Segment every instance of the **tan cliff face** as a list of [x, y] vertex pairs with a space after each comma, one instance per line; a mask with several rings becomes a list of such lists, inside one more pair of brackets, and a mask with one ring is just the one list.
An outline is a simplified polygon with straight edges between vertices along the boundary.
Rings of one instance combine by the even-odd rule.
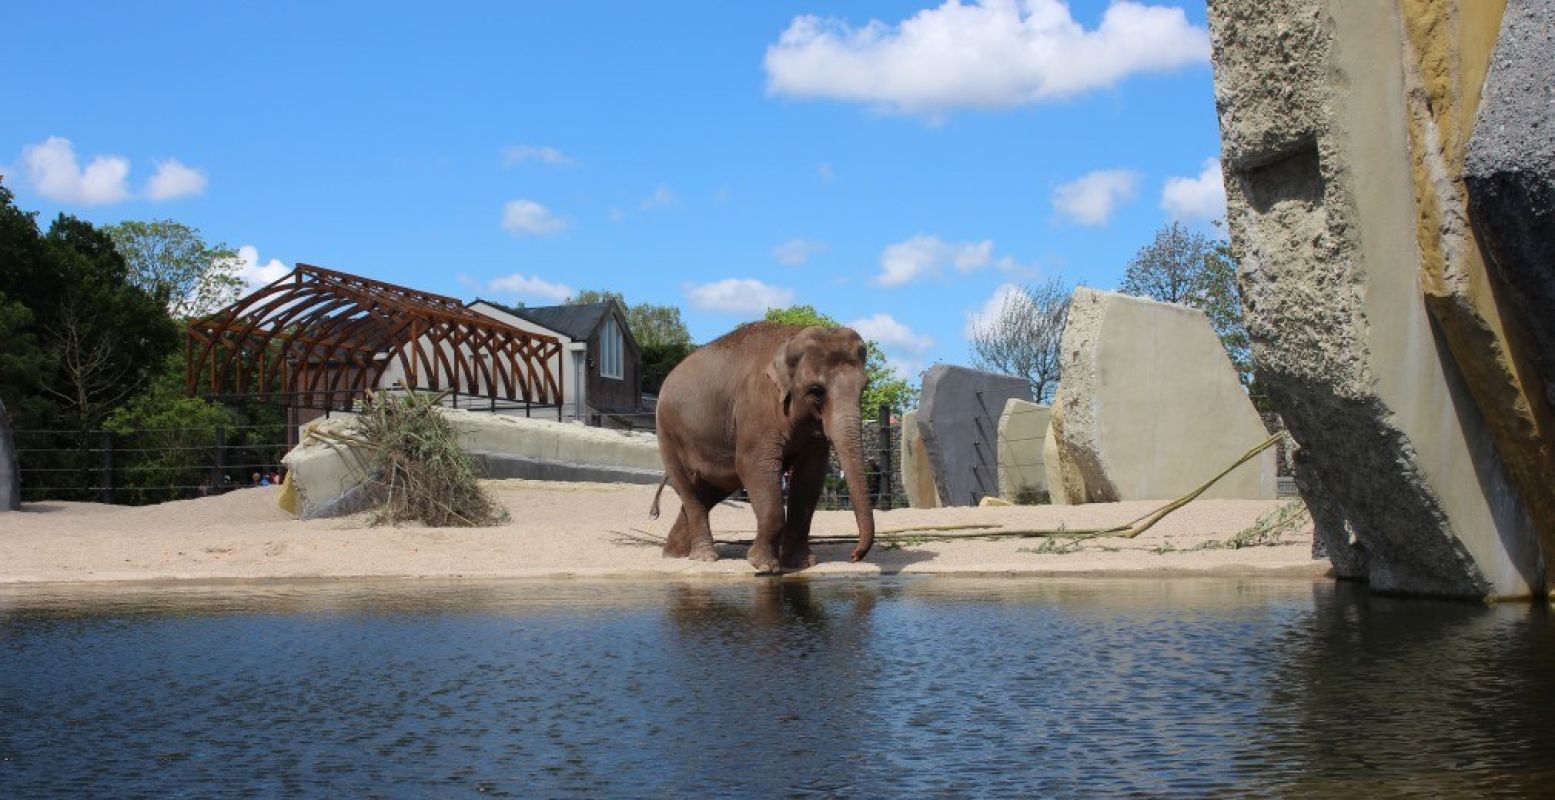
[[1298, 479], [1338, 569], [1383, 589], [1455, 596], [1521, 596], [1546, 591], [1555, 540], [1555, 505], [1548, 406], [1495, 277], [1484, 262], [1463, 186], [1463, 164], [1504, 3], [1425, 0], [1357, 3], [1340, 0], [1280, 0], [1257, 4], [1212, 0], [1209, 10], [1231, 234], [1259, 378], [1299, 444]]
[[[1488, 269], [1482, 245], [1472, 225], [1464, 179], [1465, 162], [1483, 87], [1506, 7], [1504, 0], [1449, 2], [1442, 0], [1400, 0], [1401, 20], [1405, 36], [1405, 78], [1422, 290], [1457, 365], [1486, 420], [1510, 476], [1519, 489], [1547, 555], [1555, 552], [1555, 421], [1542, 381], [1526, 356], [1529, 344], [1504, 298], [1508, 288]], [[1546, 576], [1555, 565], [1555, 558], [1545, 557]]]

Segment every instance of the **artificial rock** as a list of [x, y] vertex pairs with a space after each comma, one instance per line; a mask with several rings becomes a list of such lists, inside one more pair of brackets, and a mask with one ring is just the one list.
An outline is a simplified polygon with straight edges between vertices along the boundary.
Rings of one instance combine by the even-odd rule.
[[20, 472], [14, 436], [4, 405], [0, 402], [0, 512], [18, 510], [20, 506]]
[[[1230, 361], [1203, 312], [1188, 307], [1081, 287], [1072, 296], [1062, 343], [1062, 376], [1051, 418], [1061, 485], [1048, 488], [1067, 503], [1174, 498], [1190, 491], [1231, 464], [1268, 436]], [[1272, 499], [1275, 495], [1276, 460], [1272, 450], [1267, 450], [1215, 483], [1203, 496], [1214, 498]]]
[[925, 372], [916, 422], [928, 459], [940, 506], [975, 506], [983, 496], [998, 495], [997, 420], [1010, 399], [1031, 400], [1030, 385], [1025, 379], [979, 371], [963, 367], [939, 364]]
[[1049, 425], [1049, 407], [1025, 400], [1009, 400], [998, 420], [998, 435], [999, 497], [1012, 501], [1025, 497], [1048, 495], [1048, 480], [1044, 457], [1046, 436]]
[[1381, 590], [1466, 597], [1527, 595], [1545, 590], [1539, 520], [1555, 520], [1550, 494], [1548, 407], [1540, 383], [1483, 258], [1463, 181], [1465, 154], [1504, 3], [1449, 0], [1401, 0], [1359, 3], [1342, 0], [1275, 0], [1258, 4], [1212, 0], [1209, 7], [1228, 219], [1259, 381], [1299, 446], [1297, 482], [1338, 572], [1354, 572]]
[[917, 423], [917, 411], [907, 411], [902, 418], [900, 428], [902, 440], [900, 448], [901, 458], [901, 483], [910, 508], [939, 508], [938, 495], [933, 476], [933, 471]]

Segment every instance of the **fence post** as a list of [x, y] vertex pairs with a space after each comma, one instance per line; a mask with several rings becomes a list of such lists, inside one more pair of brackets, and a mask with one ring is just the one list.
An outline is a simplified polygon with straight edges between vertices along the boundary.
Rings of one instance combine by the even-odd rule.
[[225, 425], [218, 425], [215, 429], [215, 445], [213, 463], [213, 473], [211, 477], [211, 494], [218, 494], [224, 485], [223, 476], [225, 468]]
[[104, 430], [101, 434], [101, 485], [99, 495], [99, 501], [106, 504], [113, 504], [115, 499], [114, 484], [114, 436], [112, 431]]
[[880, 439], [880, 457], [878, 462], [880, 466], [880, 497], [877, 505], [883, 510], [891, 510], [894, 497], [893, 476], [891, 453], [892, 432], [890, 423], [891, 407], [889, 403], [882, 403], [879, 408], [878, 430]]

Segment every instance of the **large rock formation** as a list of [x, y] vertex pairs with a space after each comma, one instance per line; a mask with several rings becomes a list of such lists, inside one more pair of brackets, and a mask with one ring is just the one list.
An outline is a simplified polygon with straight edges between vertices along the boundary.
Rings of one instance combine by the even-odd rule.
[[900, 428], [902, 440], [900, 449], [901, 457], [901, 483], [911, 508], [939, 508], [938, 494], [933, 475], [933, 470], [917, 424], [917, 411], [907, 411], [902, 418]]
[[1379, 589], [1456, 596], [1521, 596], [1543, 591], [1547, 581], [1538, 538], [1555, 534], [1548, 405], [1493, 275], [1482, 260], [1462, 181], [1468, 136], [1500, 20], [1501, 3], [1461, 0], [1274, 0], [1258, 4], [1211, 0], [1210, 15], [1230, 228], [1259, 377], [1299, 446], [1298, 485], [1315, 513], [1320, 535], [1341, 573], [1354, 572]]
[[20, 473], [14, 437], [4, 405], [0, 402], [0, 512], [18, 510], [20, 505]]
[[[1220, 472], [1268, 436], [1227, 355], [1202, 312], [1188, 307], [1081, 287], [1073, 294], [1062, 342], [1062, 376], [1052, 417], [1062, 485], [1048, 488], [1069, 503], [1169, 498], [1185, 494]], [[1214, 484], [1204, 497], [1270, 499], [1275, 496], [1276, 461], [1272, 450], [1267, 450]]]
[[999, 497], [1013, 502], [1030, 496], [1040, 498], [1048, 494], [1048, 483], [1044, 454], [1049, 421], [1049, 407], [1025, 400], [1010, 400], [1006, 404], [998, 422]]
[[925, 372], [916, 422], [930, 463], [940, 506], [975, 506], [983, 497], [998, 495], [997, 421], [1006, 403], [1012, 399], [1031, 400], [1029, 383], [1025, 379], [940, 364]]
[[1531, 346], [1527, 351], [1543, 375], [1545, 397], [1555, 396], [1555, 111], [1555, 0], [1512, 0], [1508, 4], [1470, 139], [1464, 176], [1474, 228], [1484, 244], [1495, 272], [1510, 291], [1505, 293], [1510, 305], [1518, 310]]

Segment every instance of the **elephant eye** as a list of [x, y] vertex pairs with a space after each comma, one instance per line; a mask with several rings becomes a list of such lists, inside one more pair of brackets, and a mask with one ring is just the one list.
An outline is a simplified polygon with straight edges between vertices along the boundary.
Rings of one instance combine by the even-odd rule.
[[824, 400], [825, 396], [825, 386], [818, 384], [816, 384], [809, 387], [806, 393], [818, 401]]

